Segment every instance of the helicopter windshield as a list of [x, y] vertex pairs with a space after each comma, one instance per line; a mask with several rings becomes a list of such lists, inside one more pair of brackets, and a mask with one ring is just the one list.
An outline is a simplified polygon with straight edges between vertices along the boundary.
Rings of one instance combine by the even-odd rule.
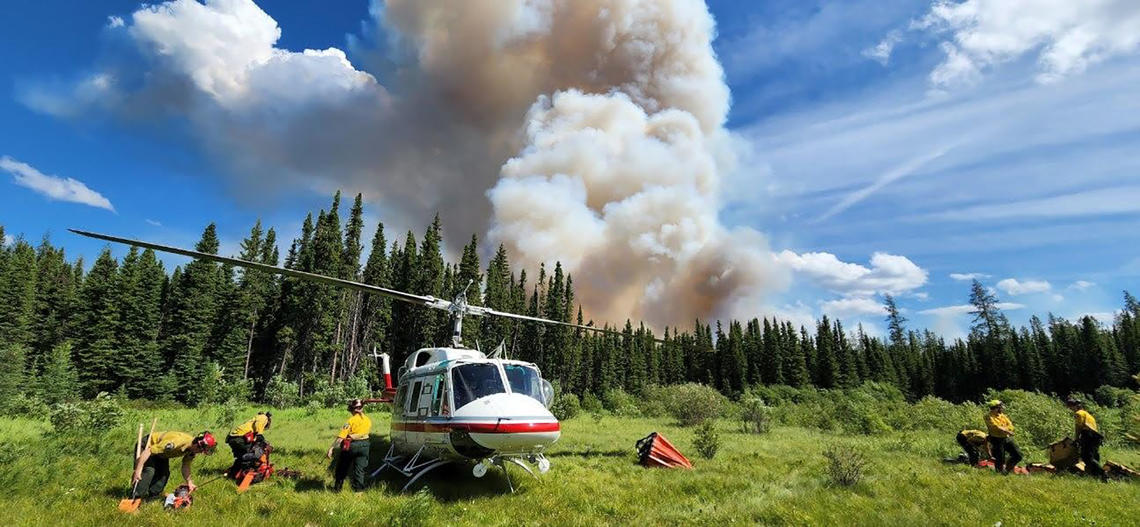
[[534, 368], [521, 365], [505, 364], [504, 368], [506, 375], [511, 387], [512, 392], [527, 395], [541, 402], [544, 402], [541, 379], [538, 373]]
[[505, 388], [499, 371], [496, 365], [484, 363], [477, 363], [473, 364], [464, 364], [456, 367], [451, 370], [454, 392], [455, 408], [459, 409], [469, 403], [486, 396], [505, 392]]

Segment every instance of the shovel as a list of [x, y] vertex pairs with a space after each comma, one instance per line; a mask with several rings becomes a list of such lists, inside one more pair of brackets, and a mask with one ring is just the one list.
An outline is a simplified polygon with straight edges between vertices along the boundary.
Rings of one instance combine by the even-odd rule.
[[[119, 504], [118, 509], [123, 512], [135, 512], [141, 504], [142, 499], [137, 496], [137, 482], [132, 481], [130, 498], [122, 499]], [[135, 452], [134, 461], [132, 465], [132, 480], [133, 480], [133, 472], [140, 456], [142, 451], [142, 440], [143, 424], [140, 422], [135, 448]], [[157, 421], [157, 417], [152, 422], [150, 433], [152, 437]]]

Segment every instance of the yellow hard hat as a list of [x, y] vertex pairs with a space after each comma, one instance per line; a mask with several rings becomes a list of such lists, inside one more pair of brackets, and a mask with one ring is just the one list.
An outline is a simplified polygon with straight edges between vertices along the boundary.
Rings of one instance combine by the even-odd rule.
[[1004, 405], [1002, 401], [997, 399], [993, 399], [995, 400], [990, 400], [988, 403], [989, 408], [993, 408]]

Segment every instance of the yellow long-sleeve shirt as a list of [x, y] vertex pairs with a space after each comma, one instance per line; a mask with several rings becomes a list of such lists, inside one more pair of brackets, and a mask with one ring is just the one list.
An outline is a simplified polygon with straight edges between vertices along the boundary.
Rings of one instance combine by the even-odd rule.
[[998, 438], [1005, 438], [1011, 436], [1014, 428], [1010, 419], [1003, 413], [999, 413], [995, 415], [991, 413], [987, 413], [984, 418], [990, 436]]
[[343, 439], [347, 438], [353, 440], [359, 440], [368, 439], [372, 424], [370, 419], [363, 414], [353, 414], [339, 432], [337, 437]]
[[1082, 409], [1075, 412], [1075, 430], [1074, 437], [1079, 437], [1081, 431], [1087, 429], [1099, 433], [1096, 421], [1094, 417], [1090, 413], [1083, 409]]
[[961, 431], [961, 433], [969, 443], [975, 446], [980, 446], [985, 444], [987, 440], [987, 434], [981, 430], [967, 429]]
[[168, 459], [182, 457], [188, 455], [194, 455], [188, 451], [193, 442], [193, 436], [185, 433], [173, 431], [166, 432], [156, 432], [150, 436], [147, 446], [150, 451], [152, 456]]
[[260, 414], [252, 419], [247, 421], [230, 431], [228, 435], [235, 436], [243, 436], [251, 432], [255, 434], [262, 434], [267, 427], [269, 419], [266, 415]]

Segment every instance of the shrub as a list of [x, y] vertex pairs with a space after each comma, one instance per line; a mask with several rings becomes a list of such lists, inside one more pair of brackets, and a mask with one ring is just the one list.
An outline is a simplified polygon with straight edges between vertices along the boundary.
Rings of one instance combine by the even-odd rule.
[[221, 430], [229, 430], [238, 422], [240, 412], [243, 410], [243, 406], [239, 400], [235, 399], [231, 399], [216, 408], [218, 416], [215, 422], [215, 428]]
[[273, 376], [266, 386], [264, 396], [265, 402], [276, 408], [283, 408], [296, 406], [299, 401], [299, 389], [297, 384], [289, 381], [280, 375]]
[[4, 403], [3, 414], [14, 417], [24, 416], [28, 417], [39, 418], [50, 411], [49, 406], [40, 399], [34, 396], [22, 393], [18, 393]]
[[757, 397], [748, 397], [741, 400], [740, 405], [739, 417], [742, 431], [746, 433], [761, 434], [767, 433], [771, 429], [773, 409], [769, 406], [765, 405], [763, 400]]
[[715, 420], [711, 419], [707, 419], [697, 428], [694, 443], [694, 447], [701, 456], [706, 459], [711, 459], [715, 456], [719, 449], [720, 441], [715, 425]]
[[115, 427], [124, 415], [124, 411], [118, 402], [105, 392], [101, 392], [92, 400], [73, 403], [60, 403], [51, 408], [50, 420], [55, 434], [66, 435], [101, 436]]
[[631, 417], [638, 416], [640, 412], [636, 399], [631, 395], [619, 388], [615, 388], [606, 391], [603, 397], [604, 407], [609, 411], [615, 415], [626, 417]]
[[371, 396], [368, 374], [363, 370], [358, 372], [348, 379], [344, 384], [345, 399], [366, 398]]
[[224, 381], [220, 383], [216, 396], [218, 402], [225, 404], [234, 401], [247, 402], [251, 400], [253, 383], [252, 379], [246, 379], [242, 380], [234, 379], [232, 380]]
[[1140, 444], [1140, 394], [1131, 396], [1127, 405], [1121, 410], [1121, 427], [1124, 433], [1124, 437], [1129, 441]]
[[315, 403], [325, 408], [331, 408], [343, 405], [350, 398], [347, 387], [344, 383], [331, 383], [326, 379], [323, 378], [319, 380], [311, 379], [305, 385], [313, 387], [312, 391], [304, 398], [307, 404]]
[[1121, 408], [1128, 404], [1130, 400], [1137, 393], [1131, 390], [1107, 385], [1103, 385], [1095, 390], [1093, 398], [1098, 405], [1111, 408]]
[[557, 396], [550, 407], [552, 414], [560, 421], [572, 419], [580, 413], [581, 407], [578, 397], [574, 394], [570, 393], [565, 393]]
[[683, 426], [697, 425], [722, 416], [729, 405], [728, 399], [723, 395], [711, 387], [693, 383], [682, 384], [668, 389], [667, 408], [670, 414]]
[[833, 445], [822, 453], [827, 460], [826, 473], [829, 484], [836, 486], [849, 487], [858, 484], [863, 478], [867, 463], [866, 456], [852, 445]]
[[593, 414], [596, 413], [600, 413], [604, 411], [604, 406], [601, 400], [597, 396], [590, 392], [587, 392], [583, 397], [581, 403], [582, 408], [585, 412]]
[[639, 402], [640, 414], [644, 417], [659, 417], [670, 415], [669, 404], [671, 397], [671, 391], [676, 386], [649, 385], [643, 388]]
[[[1073, 422], [1072, 413], [1056, 398], [1039, 393], [1020, 390], [990, 390], [984, 395], [985, 400], [998, 399], [1005, 403], [1007, 413], [1015, 426], [1015, 438], [1024, 446], [1034, 446], [1042, 449], [1055, 441], [1072, 434]], [[982, 421], [983, 415], [979, 415], [977, 420]]]
[[39, 380], [40, 392], [43, 402], [49, 405], [76, 400], [79, 392], [77, 374], [72, 364], [71, 355], [72, 345], [68, 342], [64, 342], [51, 350]]

